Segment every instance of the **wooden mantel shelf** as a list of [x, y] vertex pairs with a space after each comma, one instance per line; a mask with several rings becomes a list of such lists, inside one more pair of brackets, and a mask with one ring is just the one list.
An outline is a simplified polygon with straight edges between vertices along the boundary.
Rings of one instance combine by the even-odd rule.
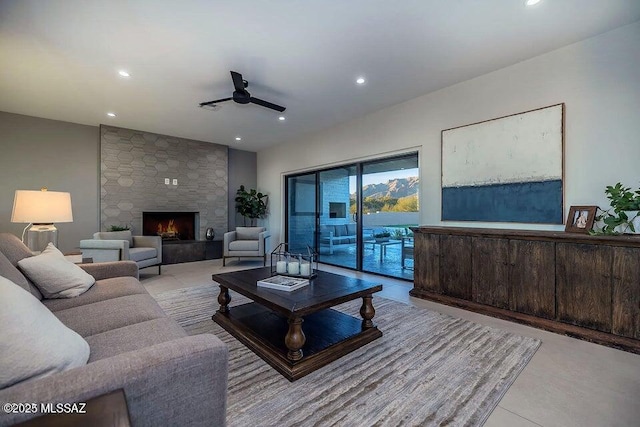
[[411, 295], [514, 321], [633, 352], [640, 353], [640, 236], [631, 235], [615, 236], [595, 236], [557, 231], [543, 231], [423, 226], [414, 228], [414, 286]]

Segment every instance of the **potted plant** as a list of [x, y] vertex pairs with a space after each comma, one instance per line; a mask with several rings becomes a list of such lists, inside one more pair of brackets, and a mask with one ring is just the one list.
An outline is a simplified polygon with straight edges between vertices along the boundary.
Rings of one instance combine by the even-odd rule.
[[380, 243], [381, 242], [388, 242], [391, 235], [391, 233], [385, 230], [385, 231], [377, 233], [374, 234], [375, 241]]
[[237, 191], [235, 200], [236, 204], [236, 209], [239, 214], [243, 216], [245, 227], [247, 224], [247, 218], [249, 218], [250, 226], [256, 226], [256, 218], [262, 218], [266, 215], [268, 196], [260, 192], [258, 192], [254, 189], [246, 190], [243, 184]]
[[636, 233], [640, 231], [640, 188], [633, 191], [630, 187], [625, 187], [619, 182], [612, 186], [607, 186], [605, 192], [610, 202], [610, 208], [595, 217], [597, 222], [602, 224], [600, 230], [596, 230], [593, 234], [599, 234], [614, 235], [628, 233]]
[[115, 225], [111, 225], [108, 230], [109, 232], [113, 232], [124, 231], [130, 230], [130, 227], [127, 225], [123, 226]]

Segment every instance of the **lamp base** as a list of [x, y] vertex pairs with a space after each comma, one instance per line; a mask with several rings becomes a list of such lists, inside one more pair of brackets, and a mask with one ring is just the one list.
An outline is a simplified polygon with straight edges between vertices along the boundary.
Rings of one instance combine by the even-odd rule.
[[50, 242], [57, 247], [58, 241], [58, 237], [57, 228], [52, 224], [33, 224], [27, 231], [27, 247], [33, 252], [42, 252]]

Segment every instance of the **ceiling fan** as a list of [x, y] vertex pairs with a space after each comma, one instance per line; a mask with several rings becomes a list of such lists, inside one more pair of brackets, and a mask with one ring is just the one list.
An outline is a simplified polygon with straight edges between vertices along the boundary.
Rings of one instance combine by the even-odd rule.
[[251, 96], [249, 92], [246, 89], [249, 84], [246, 80], [243, 80], [242, 75], [234, 71], [230, 71], [235, 90], [233, 93], [232, 97], [205, 102], [199, 104], [200, 107], [210, 106], [223, 102], [231, 100], [241, 104], [245, 104], [252, 103], [281, 112], [285, 111], [286, 108]]

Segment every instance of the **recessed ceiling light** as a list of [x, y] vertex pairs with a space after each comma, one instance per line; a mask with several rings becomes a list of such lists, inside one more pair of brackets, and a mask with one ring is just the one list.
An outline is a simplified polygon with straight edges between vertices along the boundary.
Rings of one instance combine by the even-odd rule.
[[360, 85], [364, 84], [366, 81], [364, 77], [359, 77], [356, 79], [356, 83]]
[[528, 6], [533, 6], [539, 3], [542, 0], [526, 0], [525, 5]]
[[241, 141], [242, 139], [242, 138], [238, 136], [236, 137], [235, 138], [236, 141]]
[[116, 114], [112, 112], [108, 112], [107, 115], [110, 117], [116, 117]]
[[130, 77], [130, 75], [127, 71], [123, 70], [121, 70], [117, 73], [121, 76], [124, 77]]
[[286, 117], [285, 119], [285, 116], [279, 116], [278, 119], [280, 121], [285, 121]]

